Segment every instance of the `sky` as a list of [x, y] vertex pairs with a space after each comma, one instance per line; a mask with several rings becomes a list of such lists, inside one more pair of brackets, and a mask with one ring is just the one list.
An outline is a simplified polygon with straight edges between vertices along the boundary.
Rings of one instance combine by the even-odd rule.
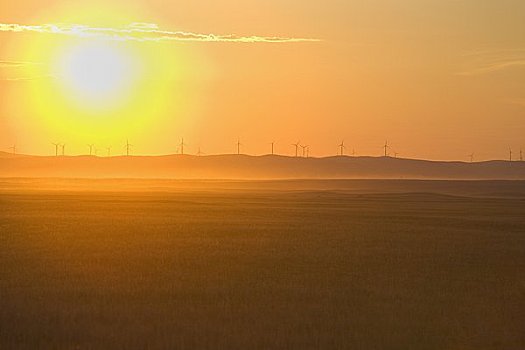
[[508, 159], [510, 147], [517, 158], [525, 142], [525, 2], [521, 0], [342, 0], [310, 1], [288, 0], [216, 1], [130, 0], [80, 1], [0, 0], [0, 149], [7, 152], [14, 143], [20, 153], [54, 155], [54, 143], [66, 143], [66, 154], [88, 154], [87, 144], [95, 144], [99, 155], [105, 155], [110, 146], [114, 155], [122, 154], [127, 139], [133, 146], [133, 154], [166, 154], [180, 152], [179, 142], [183, 136], [187, 153], [234, 153], [239, 138], [243, 154], [269, 154], [273, 140], [278, 154], [293, 155], [295, 142], [310, 146], [311, 156], [333, 156], [344, 139], [347, 154], [379, 156], [387, 139], [390, 153], [400, 157], [466, 161], [473, 152], [475, 160]]

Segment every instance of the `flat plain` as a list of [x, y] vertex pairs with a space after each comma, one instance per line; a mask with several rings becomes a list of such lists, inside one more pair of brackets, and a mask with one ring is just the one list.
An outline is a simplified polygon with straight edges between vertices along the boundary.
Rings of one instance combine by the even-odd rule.
[[525, 181], [461, 181], [241, 181], [73, 180], [3, 179], [0, 183], [0, 349], [430, 349], [525, 349]]

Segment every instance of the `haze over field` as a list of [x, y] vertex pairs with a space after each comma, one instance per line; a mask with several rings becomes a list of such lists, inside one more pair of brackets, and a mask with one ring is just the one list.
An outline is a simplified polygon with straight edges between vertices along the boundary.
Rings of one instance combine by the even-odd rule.
[[471, 163], [461, 162], [436, 162], [386, 157], [353, 157], [341, 156], [322, 158], [291, 157], [270, 155], [262, 156], [232, 155], [201, 156], [183, 155], [157, 156], [130, 156], [106, 157], [78, 156], [72, 157], [66, 156], [38, 157], [0, 153], [0, 177], [35, 177], [104, 178], [165, 178], [188, 179], [306, 179], [310, 178], [323, 179], [372, 178], [397, 179], [463, 179], [467, 180], [492, 179], [525, 180], [525, 162], [496, 161]]

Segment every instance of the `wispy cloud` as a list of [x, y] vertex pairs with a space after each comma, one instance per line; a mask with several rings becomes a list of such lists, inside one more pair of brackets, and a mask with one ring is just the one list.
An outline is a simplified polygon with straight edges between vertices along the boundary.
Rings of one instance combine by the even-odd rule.
[[525, 98], [521, 98], [517, 97], [519, 98], [507, 98], [502, 101], [508, 104], [516, 105], [518, 106], [525, 107]]
[[18, 61], [4, 60], [0, 60], [0, 68], [15, 68], [26, 67], [31, 66], [38, 65], [41, 63], [35, 62]]
[[501, 50], [480, 50], [467, 53], [463, 56], [469, 61], [465, 64], [469, 67], [458, 73], [458, 75], [469, 76], [481, 75], [514, 68], [525, 67], [525, 49], [505, 49]]
[[21, 61], [9, 60], [0, 60], [0, 81], [24, 81], [40, 79], [47, 78], [52, 78], [52, 76], [48, 74], [44, 74], [37, 72], [41, 70], [37, 67], [43, 65], [38, 62]]
[[0, 31], [7, 32], [30, 32], [72, 36], [88, 38], [96, 38], [120, 41], [157, 42], [168, 41], [201, 42], [223, 42], [246, 43], [283, 43], [306, 42], [317, 42], [321, 40], [313, 38], [284, 37], [274, 36], [241, 36], [233, 34], [223, 35], [196, 33], [192, 32], [161, 30], [156, 24], [150, 23], [135, 22], [125, 27], [120, 28], [102, 27], [95, 27], [79, 24], [54, 24], [32, 25], [5, 23], [0, 23]]
[[479, 75], [490, 73], [507, 69], [521, 66], [525, 66], [525, 59], [521, 60], [512, 60], [500, 62], [492, 63], [488, 64], [458, 73], [460, 75], [468, 76]]
[[0, 78], [0, 80], [9, 81], [29, 81], [41, 79], [54, 78], [54, 76], [52, 75], [47, 74], [45, 75], [32, 76], [24, 77], [10, 77]]

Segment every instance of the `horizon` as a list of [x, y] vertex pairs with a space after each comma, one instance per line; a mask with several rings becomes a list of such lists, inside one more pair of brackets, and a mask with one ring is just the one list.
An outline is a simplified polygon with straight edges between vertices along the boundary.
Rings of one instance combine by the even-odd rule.
[[[12, 146], [0, 151], [0, 153], [16, 156], [55, 157], [76, 157], [83, 156], [104, 158], [123, 157], [156, 157], [180, 155], [200, 157], [213, 156], [235, 155], [259, 157], [260, 156], [279, 156], [293, 158], [325, 158], [338, 157], [361, 158], [365, 157], [374, 158], [385, 158], [442, 162], [453, 162], [476, 163], [495, 161], [519, 162], [523, 160], [523, 150], [520, 149], [509, 154], [509, 150], [507, 150], [507, 157], [480, 159], [474, 154], [467, 154], [463, 158], [451, 159], [429, 159], [416, 156], [408, 157], [396, 152], [387, 152], [387, 154], [358, 154], [355, 150], [351, 152], [328, 154], [317, 154], [313, 153], [303, 154], [300, 150], [295, 156], [295, 149], [292, 147], [290, 153], [280, 152], [278, 148], [267, 153], [259, 153], [259, 154], [241, 151], [240, 153], [233, 152], [227, 153], [214, 153], [202, 152], [202, 147], [198, 147], [194, 152], [185, 150], [182, 154], [180, 148], [172, 153], [163, 153], [151, 154], [132, 151], [127, 155], [125, 147], [120, 152], [116, 152], [115, 148], [111, 147], [95, 148], [91, 150], [92, 154], [88, 153], [71, 153], [59, 150], [62, 144], [57, 143], [57, 153], [51, 152], [41, 154], [37, 153], [27, 153], [21, 152], [18, 146]], [[96, 146], [95, 145], [86, 145], [87, 148]], [[185, 143], [183, 147], [189, 147]], [[111, 150], [108, 155], [108, 148]], [[56, 144], [51, 143], [52, 146]]]

